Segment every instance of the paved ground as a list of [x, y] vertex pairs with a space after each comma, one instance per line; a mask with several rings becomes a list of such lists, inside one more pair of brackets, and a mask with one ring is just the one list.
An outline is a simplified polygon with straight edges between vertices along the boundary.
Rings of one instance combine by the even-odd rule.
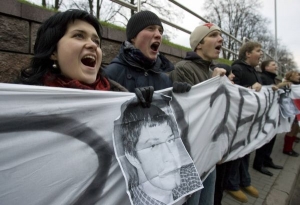
[[[259, 198], [255, 198], [251, 196], [247, 195], [249, 201], [243, 205], [285, 205], [289, 204], [289, 203], [293, 189], [297, 181], [298, 174], [300, 169], [300, 157], [291, 157], [282, 153], [283, 144], [284, 140], [284, 135], [282, 134], [278, 135], [274, 146], [272, 154], [272, 158], [275, 164], [282, 165], [284, 166], [283, 170], [277, 170], [268, 168], [274, 175], [271, 177], [260, 173], [252, 168], [253, 160], [256, 152], [251, 153], [249, 171], [251, 176], [252, 184], [255, 187], [259, 190]], [[223, 205], [235, 205], [244, 204], [237, 201], [225, 192], [222, 202]], [[294, 150], [300, 153], [300, 143], [294, 145]]]
[[299, 205], [300, 203], [300, 175], [298, 175], [298, 179], [297, 180], [294, 188], [293, 191], [289, 205]]

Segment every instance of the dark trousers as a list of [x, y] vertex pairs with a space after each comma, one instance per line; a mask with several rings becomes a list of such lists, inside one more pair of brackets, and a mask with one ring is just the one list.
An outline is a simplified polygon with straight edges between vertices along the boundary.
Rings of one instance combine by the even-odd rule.
[[264, 145], [258, 149], [257, 148], [256, 153], [253, 164], [253, 167], [260, 168], [264, 165], [273, 163], [272, 162], [272, 158], [270, 156], [272, 152], [273, 147], [276, 139], [276, 135], [275, 135], [272, 140]]
[[218, 164], [216, 166], [216, 179], [215, 186], [214, 201], [214, 205], [221, 205], [222, 198], [223, 196], [223, 192], [225, 188], [226, 178], [227, 174], [228, 176], [228, 171], [226, 170], [230, 169], [228, 162], [224, 162], [226, 163]]
[[228, 174], [226, 178], [227, 178], [225, 187], [227, 190], [236, 191], [240, 189], [240, 187], [246, 187], [251, 185], [251, 179], [250, 175], [248, 171], [249, 166], [250, 154], [248, 154], [241, 158], [228, 162], [230, 167]]

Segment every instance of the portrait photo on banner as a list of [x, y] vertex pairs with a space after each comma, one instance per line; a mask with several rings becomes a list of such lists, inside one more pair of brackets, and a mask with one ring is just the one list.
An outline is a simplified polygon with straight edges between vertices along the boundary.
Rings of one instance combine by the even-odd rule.
[[193, 162], [184, 145], [180, 136], [180, 132], [172, 110], [170, 106], [170, 102], [171, 98], [163, 95], [154, 94], [150, 108], [143, 108], [135, 97], [121, 105], [121, 115], [114, 123], [114, 127], [113, 138], [115, 153], [124, 176], [129, 197], [132, 204], [147, 204], [156, 205], [172, 204], [184, 197], [202, 188], [203, 188], [201, 180]]

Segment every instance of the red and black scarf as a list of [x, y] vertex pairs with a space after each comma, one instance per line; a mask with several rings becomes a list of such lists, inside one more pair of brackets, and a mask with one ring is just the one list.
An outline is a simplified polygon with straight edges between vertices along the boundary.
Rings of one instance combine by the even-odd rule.
[[110, 89], [110, 85], [109, 81], [105, 78], [100, 76], [98, 76], [95, 82], [91, 84], [88, 84], [80, 82], [77, 80], [73, 80], [60, 75], [53, 74], [49, 72], [43, 77], [43, 83], [45, 86], [56, 87], [72, 88], [79, 89], [94, 90], [98, 90], [109, 91]]

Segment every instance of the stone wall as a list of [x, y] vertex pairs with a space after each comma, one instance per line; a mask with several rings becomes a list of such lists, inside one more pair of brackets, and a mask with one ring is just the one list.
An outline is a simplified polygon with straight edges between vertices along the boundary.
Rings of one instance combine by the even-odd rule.
[[[55, 13], [38, 7], [37, 7], [21, 3], [16, 0], [1, 0], [0, 3], [0, 82], [12, 82], [20, 69], [29, 65], [30, 59], [33, 53], [33, 48], [37, 31], [41, 22], [42, 22]], [[123, 42], [126, 38], [125, 32], [107, 27], [103, 27], [103, 39], [102, 43], [103, 59], [103, 64], [106, 65], [116, 56], [119, 50], [121, 42]], [[184, 57], [186, 52], [166, 45], [161, 45], [160, 51], [174, 64]]]

